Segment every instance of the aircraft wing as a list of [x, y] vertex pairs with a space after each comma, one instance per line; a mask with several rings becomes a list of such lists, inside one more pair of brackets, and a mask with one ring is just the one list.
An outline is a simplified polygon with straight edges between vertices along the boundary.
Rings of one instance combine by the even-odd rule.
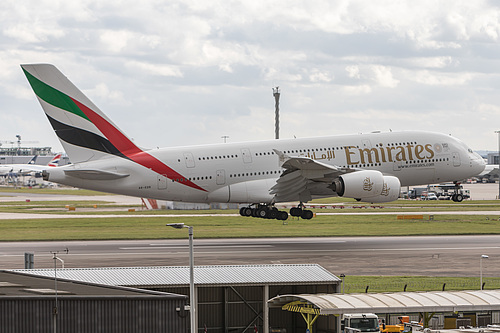
[[[356, 170], [332, 166], [307, 157], [294, 157], [288, 156], [282, 152], [275, 150], [273, 151], [278, 155], [280, 162], [280, 166], [286, 170], [277, 181], [275, 185], [270, 189], [270, 193], [275, 195], [276, 202], [296, 201], [298, 200], [304, 202], [310, 201], [314, 192], [320, 188], [324, 191], [326, 184], [331, 184], [335, 178], [341, 175]], [[332, 190], [331, 192], [332, 196], [335, 194]]]
[[44, 170], [48, 168], [48, 166], [42, 165], [28, 164], [24, 164], [26, 165], [18, 165], [16, 169], [15, 167], [14, 170], [20, 173], [39, 172]]

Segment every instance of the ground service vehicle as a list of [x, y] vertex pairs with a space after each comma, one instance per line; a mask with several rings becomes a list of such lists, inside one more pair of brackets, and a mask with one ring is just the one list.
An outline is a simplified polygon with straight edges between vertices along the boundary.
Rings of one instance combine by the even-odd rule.
[[386, 325], [384, 319], [382, 319], [382, 322], [380, 330], [383, 333], [397, 333], [408, 332], [412, 331], [411, 324], [409, 320], [409, 316], [400, 316], [399, 318], [398, 316], [399, 324], [393, 325]]
[[375, 332], [380, 333], [379, 320], [377, 315], [372, 313], [365, 314], [344, 314], [342, 321], [342, 331], [345, 333], [356, 331], [357, 332]]

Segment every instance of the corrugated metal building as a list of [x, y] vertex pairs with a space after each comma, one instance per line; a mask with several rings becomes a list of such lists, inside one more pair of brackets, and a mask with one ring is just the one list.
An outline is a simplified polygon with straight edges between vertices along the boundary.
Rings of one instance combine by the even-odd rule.
[[[194, 274], [197, 311], [197, 327], [202, 333], [206, 326], [208, 332], [254, 332], [255, 327], [260, 332], [269, 332], [269, 327], [275, 332], [305, 332], [305, 322], [295, 314], [277, 309], [268, 309], [267, 300], [279, 295], [287, 294], [338, 293], [341, 280], [319, 265], [315, 264], [291, 265], [276, 264], [278, 265], [241, 265], [195, 266]], [[189, 295], [189, 267], [177, 267], [110, 268], [80, 269], [57, 269], [57, 275], [67, 279], [104, 284], [126, 286]], [[331, 331], [335, 329], [335, 322], [323, 316], [316, 323], [316, 328]], [[54, 271], [49, 269], [33, 270], [18, 270], [46, 276], [53, 276]]]
[[[0, 271], [0, 333], [47, 332], [118, 332], [122, 333], [153, 332], [169, 332], [173, 333], [186, 332], [188, 325], [188, 313], [183, 309], [187, 301], [187, 296], [129, 288], [101, 285], [91, 283], [66, 280], [58, 278], [56, 282], [54, 278], [4, 271]], [[54, 322], [57, 327], [54, 331]]]

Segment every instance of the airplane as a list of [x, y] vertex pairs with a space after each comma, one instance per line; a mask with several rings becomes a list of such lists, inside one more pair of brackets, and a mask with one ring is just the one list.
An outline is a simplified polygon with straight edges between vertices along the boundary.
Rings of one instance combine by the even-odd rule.
[[13, 173], [17, 174], [20, 170], [21, 171], [23, 166], [27, 166], [36, 164], [37, 155], [34, 155], [28, 162], [24, 164], [0, 164], [0, 176], [6, 176]]
[[24, 164], [0, 164], [0, 176], [7, 176], [16, 177], [21, 174], [27, 174], [33, 172], [41, 172], [49, 167], [57, 167], [59, 163], [61, 158], [61, 154], [58, 154], [52, 158], [46, 166], [40, 165], [35, 164], [37, 159], [38, 155], [33, 156], [28, 163]]
[[[226, 143], [152, 149], [143, 149], [134, 143], [88, 98], [52, 64], [27, 64], [21, 66], [48, 119], [71, 161], [71, 165], [46, 170], [42, 173], [45, 180], [77, 187], [138, 197], [172, 201], [245, 204], [240, 210], [240, 215], [287, 220], [288, 212], [277, 209], [274, 204], [285, 202], [300, 202], [290, 210], [290, 215], [310, 220], [314, 214], [303, 205], [315, 198], [338, 196], [373, 203], [389, 202], [398, 199], [401, 186], [418, 185], [445, 182], [457, 182], [480, 173], [484, 168], [484, 160], [461, 141], [449, 135], [423, 131], [379, 132], [363, 134], [236, 143]], [[453, 201], [463, 201], [461, 194], [455, 193]]]

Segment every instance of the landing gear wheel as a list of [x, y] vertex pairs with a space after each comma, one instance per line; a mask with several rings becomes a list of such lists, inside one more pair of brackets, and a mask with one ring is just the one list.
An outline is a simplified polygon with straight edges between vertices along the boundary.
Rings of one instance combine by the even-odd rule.
[[268, 218], [271, 219], [277, 219], [279, 215], [279, 211], [275, 208], [273, 208], [269, 210]]
[[456, 194], [455, 196], [455, 200], [453, 201], [458, 202], [462, 202], [464, 198], [462, 194], [458, 193], [460, 194]]
[[283, 220], [283, 221], [288, 219], [288, 213], [285, 211], [278, 211], [277, 220]]
[[256, 216], [260, 218], [267, 218], [269, 214], [269, 208], [267, 207], [261, 207], [256, 210]]
[[295, 217], [299, 217], [301, 216], [303, 211], [302, 208], [298, 207], [294, 207], [290, 209], [290, 215]]
[[252, 216], [252, 209], [249, 207], [244, 207], [244, 209], [243, 207], [241, 211], [240, 209], [240, 214], [243, 216], [248, 217]]
[[312, 219], [314, 215], [312, 211], [310, 210], [303, 210], [301, 216], [304, 219], [308, 219], [306, 220]]

